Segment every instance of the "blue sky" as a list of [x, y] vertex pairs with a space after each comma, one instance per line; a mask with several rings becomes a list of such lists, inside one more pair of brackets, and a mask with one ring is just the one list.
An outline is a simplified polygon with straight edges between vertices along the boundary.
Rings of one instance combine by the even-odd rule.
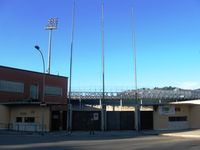
[[[131, 9], [134, 5], [135, 13], [135, 25], [136, 37], [138, 86], [151, 88], [155, 87], [174, 86], [185, 88], [200, 88], [200, 82], [200, 1], [196, 0], [105, 0], [105, 82], [106, 90], [113, 90], [134, 87], [134, 71], [132, 41], [132, 30]], [[40, 45], [47, 63], [48, 32], [44, 29], [49, 18], [58, 17], [59, 21], [57, 30], [53, 32], [52, 47], [52, 58], [51, 73], [65, 76], [69, 76], [69, 63], [72, 21], [72, 12], [73, 0], [1, 0], [0, 3], [0, 53], [0, 65], [42, 72], [42, 63], [40, 55], [34, 48], [35, 43]], [[101, 88], [102, 83], [101, 70], [101, 0], [76, 0], [75, 33], [73, 63], [73, 72], [72, 85], [73, 89], [82, 88], [92, 89]]]

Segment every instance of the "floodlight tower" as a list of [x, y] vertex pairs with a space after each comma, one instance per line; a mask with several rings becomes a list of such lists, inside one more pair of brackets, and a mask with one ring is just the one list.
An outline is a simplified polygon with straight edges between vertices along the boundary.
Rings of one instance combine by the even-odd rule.
[[101, 24], [102, 22], [102, 99], [104, 102], [105, 94], [105, 82], [104, 69], [105, 71], [104, 66], [104, 0], [100, 1], [102, 2], [102, 19], [101, 17], [102, 21]]
[[48, 21], [48, 23], [46, 27], [46, 30], [49, 30], [49, 35], [48, 50], [48, 66], [47, 73], [50, 74], [50, 70], [51, 58], [51, 48], [52, 34], [52, 30], [53, 30], [57, 29], [58, 19], [59, 18], [50, 18]]
[[135, 24], [134, 19], [135, 21], [134, 14], [134, 8], [132, 8], [132, 27], [133, 25], [132, 30], [132, 45], [134, 53], [134, 72], [135, 88], [135, 98], [136, 102], [135, 111], [135, 127], [136, 131], [140, 131], [141, 127], [140, 116], [140, 101], [138, 97], [139, 96], [138, 93], [137, 77], [137, 59], [136, 55], [137, 57], [136, 45], [136, 41], [135, 28]]
[[71, 110], [72, 112], [71, 97], [71, 93], [72, 77], [72, 71], [73, 55], [73, 50], [74, 40], [74, 36], [75, 20], [76, 4], [76, 0], [73, 0], [73, 4], [72, 17], [72, 25], [71, 40], [70, 55], [70, 71], [69, 86], [69, 94], [67, 109], [67, 129], [69, 133], [71, 133], [72, 123], [72, 118], [71, 114], [72, 116]]

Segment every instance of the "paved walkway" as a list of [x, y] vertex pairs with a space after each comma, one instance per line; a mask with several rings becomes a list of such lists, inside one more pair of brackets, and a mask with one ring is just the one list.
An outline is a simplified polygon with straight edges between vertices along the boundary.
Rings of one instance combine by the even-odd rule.
[[189, 138], [200, 138], [200, 129], [195, 129], [197, 130], [191, 130], [177, 131], [172, 132], [172, 131], [168, 133], [161, 133], [161, 135], [166, 136], [180, 137]]

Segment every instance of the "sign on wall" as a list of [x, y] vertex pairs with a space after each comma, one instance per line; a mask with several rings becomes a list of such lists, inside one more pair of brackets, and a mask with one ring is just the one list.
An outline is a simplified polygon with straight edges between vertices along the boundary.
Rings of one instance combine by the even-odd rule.
[[93, 113], [93, 120], [99, 120], [99, 114], [97, 113]]
[[159, 114], [162, 115], [174, 115], [175, 113], [175, 106], [171, 105], [166, 105], [162, 106], [159, 106]]

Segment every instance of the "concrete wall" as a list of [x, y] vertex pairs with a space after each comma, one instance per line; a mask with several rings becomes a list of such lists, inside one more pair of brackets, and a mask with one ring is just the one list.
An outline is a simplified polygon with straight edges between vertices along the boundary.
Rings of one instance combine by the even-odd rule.
[[200, 120], [199, 116], [200, 112], [200, 105], [191, 105], [190, 108], [190, 128], [200, 128]]
[[168, 127], [168, 116], [164, 115], [160, 115], [158, 110], [156, 111], [154, 111], [153, 114], [153, 119], [154, 129], [157, 130], [166, 130]]
[[[10, 123], [13, 124], [13, 129], [16, 130], [34, 131], [42, 131], [42, 116], [44, 119], [44, 126], [43, 131], [50, 131], [50, 108], [48, 107], [41, 107], [38, 105], [36, 106], [15, 106], [11, 107]], [[24, 119], [24, 117], [33, 117], [35, 118], [35, 122], [33, 123], [25, 123], [23, 119], [23, 122], [21, 123], [17, 123], [16, 121], [16, 117], [22, 117]]]
[[9, 108], [3, 105], [0, 105], [0, 129], [7, 129], [8, 127], [10, 115], [10, 111]]
[[[159, 111], [159, 107], [156, 109], [154, 109], [154, 115], [153, 113], [154, 117], [153, 116], [154, 120], [154, 129], [157, 130], [170, 130], [181, 129], [185, 129], [190, 128], [190, 107], [187, 105], [174, 105], [175, 108], [180, 108], [179, 110], [181, 111], [175, 111], [175, 113], [173, 114], [161, 114]], [[171, 122], [169, 121], [169, 117], [178, 117], [181, 116], [185, 116], [187, 117], [187, 121], [175, 121]]]

